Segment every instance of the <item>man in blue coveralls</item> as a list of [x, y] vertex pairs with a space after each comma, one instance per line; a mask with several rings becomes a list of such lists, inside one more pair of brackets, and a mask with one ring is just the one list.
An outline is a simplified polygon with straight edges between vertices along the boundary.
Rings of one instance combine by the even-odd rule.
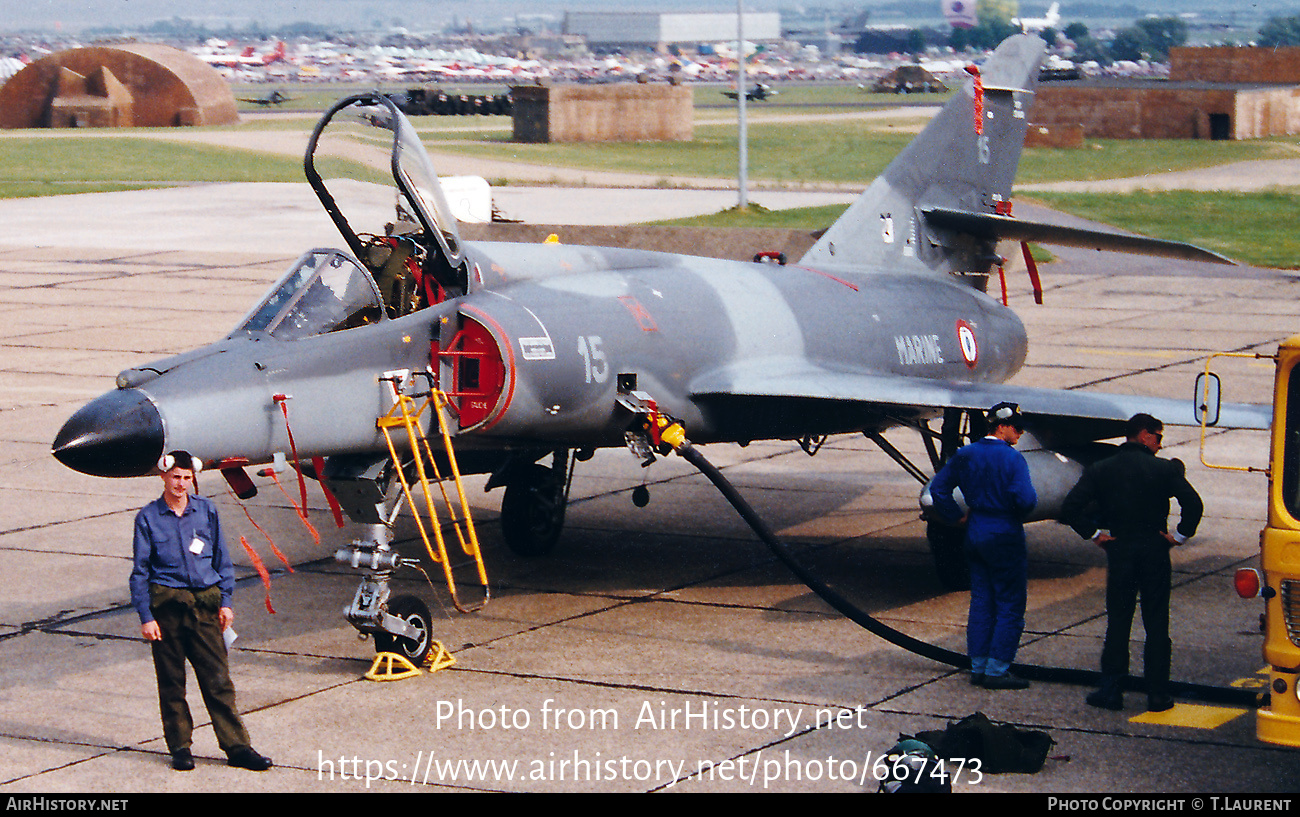
[[159, 459], [164, 487], [163, 496], [143, 508], [136, 516], [134, 532], [134, 565], [130, 580], [132, 602], [141, 620], [141, 635], [151, 646], [156, 671], [164, 734], [174, 770], [187, 771], [195, 768], [190, 746], [193, 722], [185, 695], [187, 659], [192, 666], [219, 743], [230, 765], [260, 772], [271, 767], [272, 760], [255, 752], [235, 706], [235, 689], [230, 679], [223, 633], [233, 622], [231, 599], [234, 587], [233, 565], [225, 546], [215, 505], [205, 498], [191, 494], [200, 464], [187, 453], [177, 450]]
[[[1023, 418], [1016, 404], [1000, 402], [987, 412], [989, 435], [958, 450], [937, 474], [929, 487], [935, 509], [944, 521], [966, 525], [965, 551], [970, 569], [971, 584], [967, 644], [971, 665], [971, 683], [995, 690], [1027, 688], [1030, 682], [1009, 673], [1024, 626], [1027, 593], [1027, 555], [1023, 521], [1038, 502], [1024, 457], [1014, 448], [1024, 431]], [[964, 516], [952, 493], [959, 487], [969, 511]]]

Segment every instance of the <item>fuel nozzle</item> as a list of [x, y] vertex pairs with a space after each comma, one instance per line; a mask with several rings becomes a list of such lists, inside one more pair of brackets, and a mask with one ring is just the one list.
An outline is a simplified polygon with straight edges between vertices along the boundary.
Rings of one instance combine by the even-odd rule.
[[686, 437], [684, 428], [681, 423], [663, 414], [657, 414], [653, 420], [658, 430], [661, 452], [665, 454], [670, 450], [675, 450], [689, 444]]
[[619, 395], [618, 404], [633, 414], [634, 418], [625, 436], [629, 447], [633, 453], [643, 460], [642, 464], [645, 468], [654, 462], [656, 452], [660, 455], [666, 455], [688, 444], [682, 423], [659, 410], [656, 401], [644, 392], [630, 391]]

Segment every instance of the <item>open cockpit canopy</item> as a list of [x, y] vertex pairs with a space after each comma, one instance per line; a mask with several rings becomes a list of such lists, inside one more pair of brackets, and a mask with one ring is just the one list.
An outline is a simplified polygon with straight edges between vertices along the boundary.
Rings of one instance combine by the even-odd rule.
[[[322, 118], [311, 138], [305, 159], [306, 176], [351, 249], [359, 258], [364, 254], [367, 236], [420, 232], [429, 251], [438, 253], [447, 267], [457, 267], [462, 261], [462, 250], [455, 220], [452, 216], [431, 161], [409, 121], [386, 96], [374, 93], [349, 96], [335, 104]], [[396, 188], [396, 218], [392, 208]]]

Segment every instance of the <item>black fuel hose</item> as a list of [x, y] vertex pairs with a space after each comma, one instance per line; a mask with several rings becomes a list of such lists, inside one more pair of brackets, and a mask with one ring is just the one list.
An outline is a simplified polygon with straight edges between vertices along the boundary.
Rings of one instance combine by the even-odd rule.
[[[970, 663], [967, 656], [909, 636], [869, 615], [806, 569], [716, 467], [688, 441], [682, 441], [675, 450], [709, 479], [779, 560], [815, 593], [833, 608], [863, 628], [893, 644], [920, 656], [961, 669], [969, 669]], [[1219, 687], [1172, 680], [1168, 690], [1175, 696], [1219, 703], [1250, 707], [1266, 704], [1267, 692], [1233, 687]], [[1053, 667], [1016, 663], [1011, 666], [1016, 675], [1027, 679], [1087, 686], [1098, 686], [1102, 675], [1098, 671], [1064, 667]], [[1123, 685], [1127, 690], [1145, 689], [1143, 680], [1130, 675], [1125, 678]]]

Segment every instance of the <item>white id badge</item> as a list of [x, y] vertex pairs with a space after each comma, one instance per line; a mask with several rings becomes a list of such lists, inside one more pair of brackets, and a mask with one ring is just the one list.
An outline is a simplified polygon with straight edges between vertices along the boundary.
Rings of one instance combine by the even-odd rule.
[[199, 555], [202, 553], [204, 546], [204, 542], [199, 537], [194, 537], [189, 547], [190, 552], [195, 555]]

